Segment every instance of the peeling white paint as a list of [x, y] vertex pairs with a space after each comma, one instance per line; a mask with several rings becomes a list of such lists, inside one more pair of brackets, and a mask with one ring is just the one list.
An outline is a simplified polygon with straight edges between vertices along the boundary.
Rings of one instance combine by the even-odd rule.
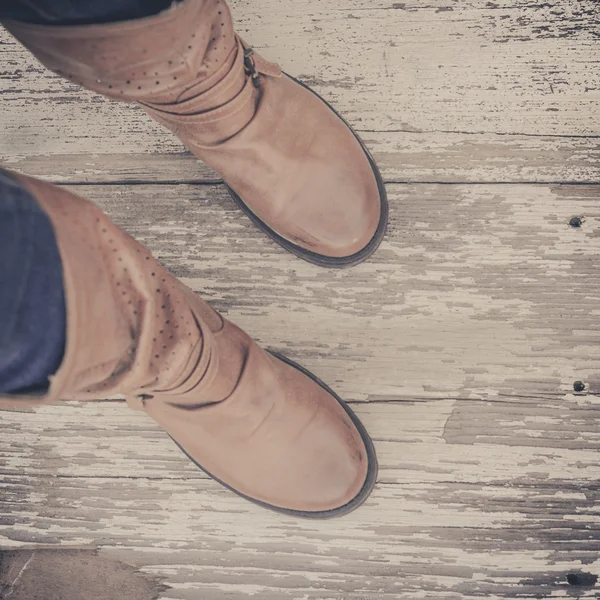
[[[50, 406], [28, 412], [0, 412], [0, 548], [99, 546], [108, 555], [137, 565], [171, 585], [162, 600], [221, 600], [254, 596], [266, 600], [505, 600], [509, 598], [573, 598], [565, 574], [580, 571], [600, 575], [599, 547], [600, 351], [600, 208], [599, 79], [597, 6], [592, 2], [405, 2], [350, 0], [334, 3], [260, 0], [250, 3], [233, 0], [234, 13], [244, 37], [325, 95], [362, 133], [389, 184], [391, 230], [373, 259], [349, 271], [325, 271], [291, 258], [251, 227], [227, 197], [215, 174], [186, 153], [178, 141], [134, 107], [98, 98], [44, 71], [4, 32], [0, 32], [2, 76], [0, 159], [17, 169], [58, 182], [99, 184], [74, 188], [99, 204], [184, 281], [264, 344], [302, 362], [349, 400], [374, 437], [380, 461], [379, 482], [367, 505], [342, 520], [319, 523], [283, 518], [238, 499], [199, 472], [149, 419], [117, 402]], [[584, 226], [576, 230], [567, 224], [572, 215], [585, 216]], [[578, 598], [595, 598], [597, 590], [579, 587]], [[584, 393], [572, 392], [576, 379], [586, 382]], [[172, 180], [206, 185], [161, 185]]]

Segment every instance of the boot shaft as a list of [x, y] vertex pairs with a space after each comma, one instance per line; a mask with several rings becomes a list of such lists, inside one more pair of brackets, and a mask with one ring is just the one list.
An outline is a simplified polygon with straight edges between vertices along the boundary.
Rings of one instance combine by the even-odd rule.
[[[193, 404], [222, 399], [221, 387], [230, 388], [239, 377], [230, 361], [226, 375], [219, 373], [219, 354], [216, 350], [214, 334], [222, 329], [225, 322], [212, 308], [175, 279], [139, 244], [114, 224], [103, 212], [87, 201], [53, 185], [13, 174], [34, 196], [52, 223], [62, 261], [67, 317], [67, 342], [63, 362], [58, 372], [51, 379], [50, 389], [45, 396], [28, 398], [35, 404], [64, 399], [92, 400], [120, 394], [143, 395], [160, 391], [177, 402], [186, 403], [185, 392], [202, 384], [206, 389], [194, 396]], [[20, 395], [16, 400], [21, 407], [28, 399]], [[239, 352], [238, 369], [243, 360]]]
[[185, 92], [191, 81], [208, 81], [230, 59], [236, 43], [230, 12], [224, 0], [185, 0], [158, 14], [137, 20], [95, 25], [73, 26], [57, 26], [37, 25], [5, 20], [2, 25], [48, 68], [73, 82], [117, 100], [164, 103], [176, 102]]

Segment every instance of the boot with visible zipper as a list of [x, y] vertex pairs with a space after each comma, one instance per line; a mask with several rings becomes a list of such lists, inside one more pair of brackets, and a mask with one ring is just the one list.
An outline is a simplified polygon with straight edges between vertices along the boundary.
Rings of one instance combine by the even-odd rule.
[[110, 221], [97, 207], [63, 189], [31, 178], [11, 174], [32, 193], [51, 221], [62, 261], [67, 315], [67, 342], [63, 363], [43, 395], [0, 396], [0, 407], [18, 407], [67, 400], [92, 400], [124, 394], [130, 407], [146, 411], [173, 439], [194, 463], [222, 484], [251, 501], [280, 512], [303, 517], [324, 518], [345, 514], [360, 505], [368, 496], [376, 480], [377, 463], [373, 445], [358, 418], [323, 382], [286, 358], [262, 350], [247, 334], [225, 319], [158, 264], [148, 251]]
[[139, 103], [152, 117], [171, 129], [195, 155], [220, 173], [237, 203], [258, 226], [285, 248], [304, 259], [322, 266], [341, 267], [357, 264], [372, 254], [383, 238], [387, 220], [387, 203], [383, 183], [374, 161], [356, 134], [324, 100], [298, 81], [282, 72], [278, 66], [264, 60], [235, 33], [225, 0], [186, 0], [155, 16], [117, 23], [77, 26], [46, 26], [4, 20], [3, 25], [47, 67], [67, 79], [115, 99]]

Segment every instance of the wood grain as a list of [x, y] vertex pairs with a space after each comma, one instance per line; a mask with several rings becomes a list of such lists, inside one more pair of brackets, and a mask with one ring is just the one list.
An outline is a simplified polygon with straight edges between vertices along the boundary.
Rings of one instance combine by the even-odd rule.
[[[3, 412], [3, 437], [14, 452], [12, 460], [19, 461], [26, 473], [4, 473], [1, 481], [2, 541], [4, 546], [46, 547], [53, 544], [63, 547], [101, 546], [107, 555], [143, 566], [143, 572], [162, 578], [171, 588], [163, 598], [189, 600], [200, 597], [212, 600], [253, 595], [269, 598], [509, 598], [572, 597], [565, 578], [568, 573], [598, 572], [598, 468], [595, 451], [554, 448], [542, 401], [538, 406], [538, 422], [532, 419], [517, 433], [508, 421], [519, 417], [508, 404], [499, 406], [508, 422], [497, 424], [497, 431], [507, 434], [514, 446], [442, 438], [448, 415], [453, 415], [460, 401], [429, 401], [355, 406], [375, 436], [381, 463], [381, 477], [375, 492], [363, 508], [344, 519], [320, 523], [287, 519], [248, 504], [203, 476], [143, 414], [129, 412], [122, 403], [93, 403], [41, 408], [31, 413]], [[527, 446], [527, 428], [549, 432], [545, 448]], [[579, 597], [595, 597], [591, 589], [582, 589]], [[598, 418], [597, 406], [586, 418]], [[478, 413], [474, 402], [471, 417]]]
[[[600, 281], [597, 266], [600, 251], [598, 186], [476, 185], [389, 185], [390, 231], [380, 250], [369, 262], [347, 271], [324, 270], [293, 258], [248, 223], [221, 186], [195, 185], [97, 186], [72, 187], [98, 203], [119, 224], [148, 246], [173, 273], [267, 346], [290, 354], [353, 400], [385, 398], [484, 398], [503, 395], [548, 397], [573, 391], [573, 381], [585, 380], [595, 394], [600, 390], [598, 377]], [[586, 218], [580, 229], [567, 225], [574, 214]]]
[[[26, 412], [4, 411], [0, 419], [1, 546], [100, 546], [108, 556], [132, 562], [172, 587], [161, 597], [174, 600], [242, 598], [437, 599], [573, 597], [566, 574], [598, 573], [600, 402], [598, 372], [598, 223], [597, 186], [388, 184], [392, 216], [389, 236], [372, 260], [349, 271], [324, 271], [288, 256], [247, 223], [219, 185], [70, 185], [98, 203], [119, 223], [147, 245], [175, 273], [263, 343], [303, 362], [350, 400], [375, 440], [381, 466], [377, 489], [364, 508], [343, 520], [321, 523], [291, 521], [251, 506], [199, 473], [151, 421], [117, 401], [49, 407]], [[573, 213], [586, 217], [581, 228], [568, 227]], [[578, 588], [580, 598], [595, 598], [593, 587]], [[585, 392], [573, 393], [575, 379], [586, 382]]]
[[[336, 106], [370, 142], [389, 180], [464, 181], [598, 181], [600, 72], [598, 68], [597, 42], [600, 31], [595, 1], [531, 3], [525, 1], [484, 3], [467, 1], [450, 5], [444, 1], [403, 3], [351, 0], [325, 5], [315, 0], [305, 2], [301, 11], [292, 0], [251, 2], [233, 2], [233, 10], [241, 32], [265, 54], [314, 87]], [[80, 155], [181, 152], [180, 143], [133, 106], [114, 102], [81, 89], [48, 72], [3, 30], [0, 34], [2, 55], [1, 88], [2, 96], [0, 156], [5, 162], [32, 156], [58, 156], [51, 173], [32, 172], [78, 180], [75, 172], [87, 171], [94, 180], [114, 181], [125, 170], [113, 159], [100, 166], [83, 166]], [[185, 173], [171, 174], [186, 179], [213, 176], [196, 163]], [[144, 180], [152, 176], [142, 167]]]
[[[395, 132], [366, 132], [361, 136], [373, 154], [385, 181], [389, 183], [454, 183], [458, 182], [481, 183], [592, 183], [600, 181], [600, 143], [594, 137], [518, 136], [487, 134], [421, 133]], [[80, 154], [61, 154], [64, 139], [56, 138], [53, 153], [38, 155], [36, 148], [27, 146], [26, 139], [13, 142], [0, 140], [0, 156], [6, 166], [55, 183], [215, 183], [221, 181], [220, 176], [189, 153], [167, 131], [153, 130], [153, 142], [164, 142], [158, 151], [152, 143], [146, 148], [149, 152], [139, 153], [145, 141], [126, 125], [120, 132], [108, 132], [101, 145], [89, 137], [79, 139]], [[141, 116], [140, 126], [155, 128], [148, 118]], [[107, 136], [111, 133], [119, 137], [118, 144]], [[16, 150], [30, 154], [17, 157]]]
[[[599, 465], [600, 431], [600, 131], [599, 16], [594, 0], [531, 2], [344, 0], [335, 3], [283, 0], [232, 1], [239, 32], [259, 50], [323, 94], [355, 126], [374, 153], [387, 185], [391, 211], [388, 235], [373, 259], [348, 271], [323, 270], [293, 258], [252, 227], [229, 198], [217, 175], [184, 150], [179, 141], [133, 106], [112, 102], [65, 82], [44, 69], [4, 31], [0, 31], [0, 160], [10, 167], [62, 184], [98, 203], [119, 224], [148, 246], [165, 266], [265, 346], [283, 352], [315, 372], [349, 402], [372, 434], [380, 460], [379, 482], [366, 505], [344, 519], [318, 523], [284, 518], [253, 506], [218, 486], [190, 463], [151, 420], [117, 400], [0, 412], [0, 548], [99, 548], [103, 555], [132, 564], [169, 585], [160, 600], [226, 600], [253, 597], [268, 600], [476, 600], [597, 598], [600, 569]], [[583, 218], [580, 228], [568, 225], [572, 217]]]

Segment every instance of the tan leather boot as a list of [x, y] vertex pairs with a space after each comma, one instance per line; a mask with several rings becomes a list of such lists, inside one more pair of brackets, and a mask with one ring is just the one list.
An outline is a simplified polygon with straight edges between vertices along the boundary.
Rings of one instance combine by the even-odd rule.
[[124, 393], [131, 407], [146, 411], [199, 467], [227, 487], [251, 501], [281, 512], [304, 517], [331, 517], [350, 512], [365, 500], [375, 483], [377, 464], [374, 448], [362, 424], [343, 401], [313, 375], [282, 356], [266, 353], [240, 329], [226, 320], [157, 263], [147, 250], [118, 228], [94, 205], [60, 188], [29, 178], [15, 176], [37, 199], [53, 224], [62, 261], [67, 311], [67, 341], [64, 361], [44, 396], [0, 397], [0, 407], [51, 402], [61, 399], [92, 400]]
[[368, 151], [354, 132], [328, 104], [308, 88], [256, 54], [235, 34], [228, 7], [223, 0], [187, 0], [154, 17], [112, 24], [62, 27], [33, 25], [4, 20], [4, 26], [48, 68], [77, 83], [115, 99], [137, 102], [153, 117], [177, 134], [192, 152], [222, 175], [234, 199], [257, 225], [288, 250], [309, 261], [322, 266], [341, 267], [356, 264], [374, 252], [383, 238], [387, 220], [387, 203], [382, 179]]

